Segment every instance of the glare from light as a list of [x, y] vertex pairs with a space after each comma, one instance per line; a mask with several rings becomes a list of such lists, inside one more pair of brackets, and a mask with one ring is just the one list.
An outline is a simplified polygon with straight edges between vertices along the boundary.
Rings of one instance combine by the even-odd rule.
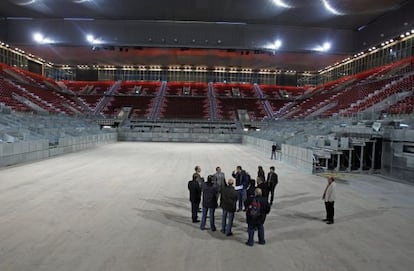
[[35, 0], [29, 0], [25, 2], [23, 1], [20, 3], [16, 3], [16, 5], [25, 6], [33, 4], [37, 1]]
[[91, 43], [95, 42], [94, 41], [94, 36], [89, 34], [89, 35], [86, 36], [87, 41]]
[[401, 34], [400, 37], [403, 38], [406, 36], [403, 34]]
[[328, 51], [331, 47], [331, 44], [329, 42], [325, 42], [323, 45], [323, 47], [324, 51]]
[[86, 39], [89, 43], [94, 44], [99, 44], [103, 43], [102, 40], [98, 39], [100, 38], [95, 38], [92, 34], [88, 34], [86, 37]]
[[281, 40], [277, 40], [273, 43], [270, 43], [265, 46], [265, 48], [272, 50], [278, 50], [282, 45], [282, 44]]
[[411, 32], [412, 33], [414, 34], [414, 29], [412, 29]]
[[285, 8], [292, 8], [292, 6], [286, 3], [282, 0], [273, 0], [273, 1], [277, 6]]
[[44, 38], [43, 34], [39, 33], [35, 33], [33, 34], [33, 38], [36, 42], [40, 43], [43, 43]]
[[333, 7], [332, 7], [328, 1], [329, 0], [322, 0], [323, 3], [326, 9], [333, 14], [338, 15], [343, 15], [345, 14], [337, 10]]

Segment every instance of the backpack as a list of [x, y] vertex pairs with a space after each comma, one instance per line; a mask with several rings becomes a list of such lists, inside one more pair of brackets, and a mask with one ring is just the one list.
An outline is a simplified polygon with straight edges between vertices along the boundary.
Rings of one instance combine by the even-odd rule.
[[246, 211], [247, 215], [253, 219], [258, 219], [261, 215], [261, 205], [260, 201], [258, 201], [255, 197], [248, 206]]

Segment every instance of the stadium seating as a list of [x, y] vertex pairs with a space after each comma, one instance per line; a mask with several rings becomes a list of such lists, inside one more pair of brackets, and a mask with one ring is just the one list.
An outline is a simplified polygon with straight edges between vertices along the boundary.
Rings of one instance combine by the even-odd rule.
[[210, 117], [209, 102], [207, 97], [179, 97], [169, 96], [164, 99], [159, 117], [159, 118], [164, 119], [175, 119], [179, 118], [188, 119], [209, 119]]

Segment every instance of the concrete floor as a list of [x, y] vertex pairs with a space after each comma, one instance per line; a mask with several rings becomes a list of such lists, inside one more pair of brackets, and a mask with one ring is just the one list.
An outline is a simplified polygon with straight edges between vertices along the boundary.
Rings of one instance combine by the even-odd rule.
[[[324, 207], [320, 198], [327, 181], [323, 178], [302, 174], [298, 170], [268, 159], [268, 154], [261, 154], [247, 146], [218, 144], [142, 143], [115, 143], [92, 150], [0, 170], [0, 271], [69, 270], [91, 271], [158, 270], [317, 270], [365, 270], [410, 270], [414, 264], [414, 196], [414, 187], [371, 176], [355, 175], [341, 175], [337, 184], [336, 221], [334, 225], [327, 225], [320, 221], [324, 216]], [[219, 164], [228, 177], [236, 165], [242, 165], [255, 177], [258, 164], [267, 169], [272, 165], [276, 166], [280, 182], [277, 188], [277, 200], [265, 224], [266, 246], [247, 247], [244, 243], [247, 237], [244, 213], [236, 213], [234, 236], [226, 237], [219, 232], [201, 231], [198, 224], [191, 224], [187, 185], [196, 164], [202, 167], [203, 177], [213, 172]], [[216, 224], [219, 229], [221, 209], [216, 209]]]

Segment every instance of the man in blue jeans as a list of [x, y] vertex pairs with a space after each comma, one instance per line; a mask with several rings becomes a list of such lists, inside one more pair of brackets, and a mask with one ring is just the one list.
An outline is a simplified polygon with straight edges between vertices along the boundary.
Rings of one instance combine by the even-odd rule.
[[234, 214], [236, 210], [236, 204], [238, 197], [238, 193], [233, 186], [234, 182], [233, 178], [228, 180], [228, 184], [227, 186], [223, 186], [221, 190], [221, 205], [223, 213], [222, 214], [222, 223], [221, 232], [226, 234], [226, 236], [230, 236], [233, 235], [232, 230], [233, 221], [234, 217]]
[[248, 226], [248, 240], [245, 244], [249, 246], [253, 246], [254, 242], [254, 233], [257, 228], [258, 234], [259, 244], [263, 245], [266, 243], [265, 238], [264, 231], [264, 227], [263, 225], [265, 221], [267, 215], [270, 211], [270, 206], [266, 199], [262, 196], [262, 192], [260, 188], [255, 188], [255, 196], [247, 199], [245, 203], [246, 209], [246, 219]]

